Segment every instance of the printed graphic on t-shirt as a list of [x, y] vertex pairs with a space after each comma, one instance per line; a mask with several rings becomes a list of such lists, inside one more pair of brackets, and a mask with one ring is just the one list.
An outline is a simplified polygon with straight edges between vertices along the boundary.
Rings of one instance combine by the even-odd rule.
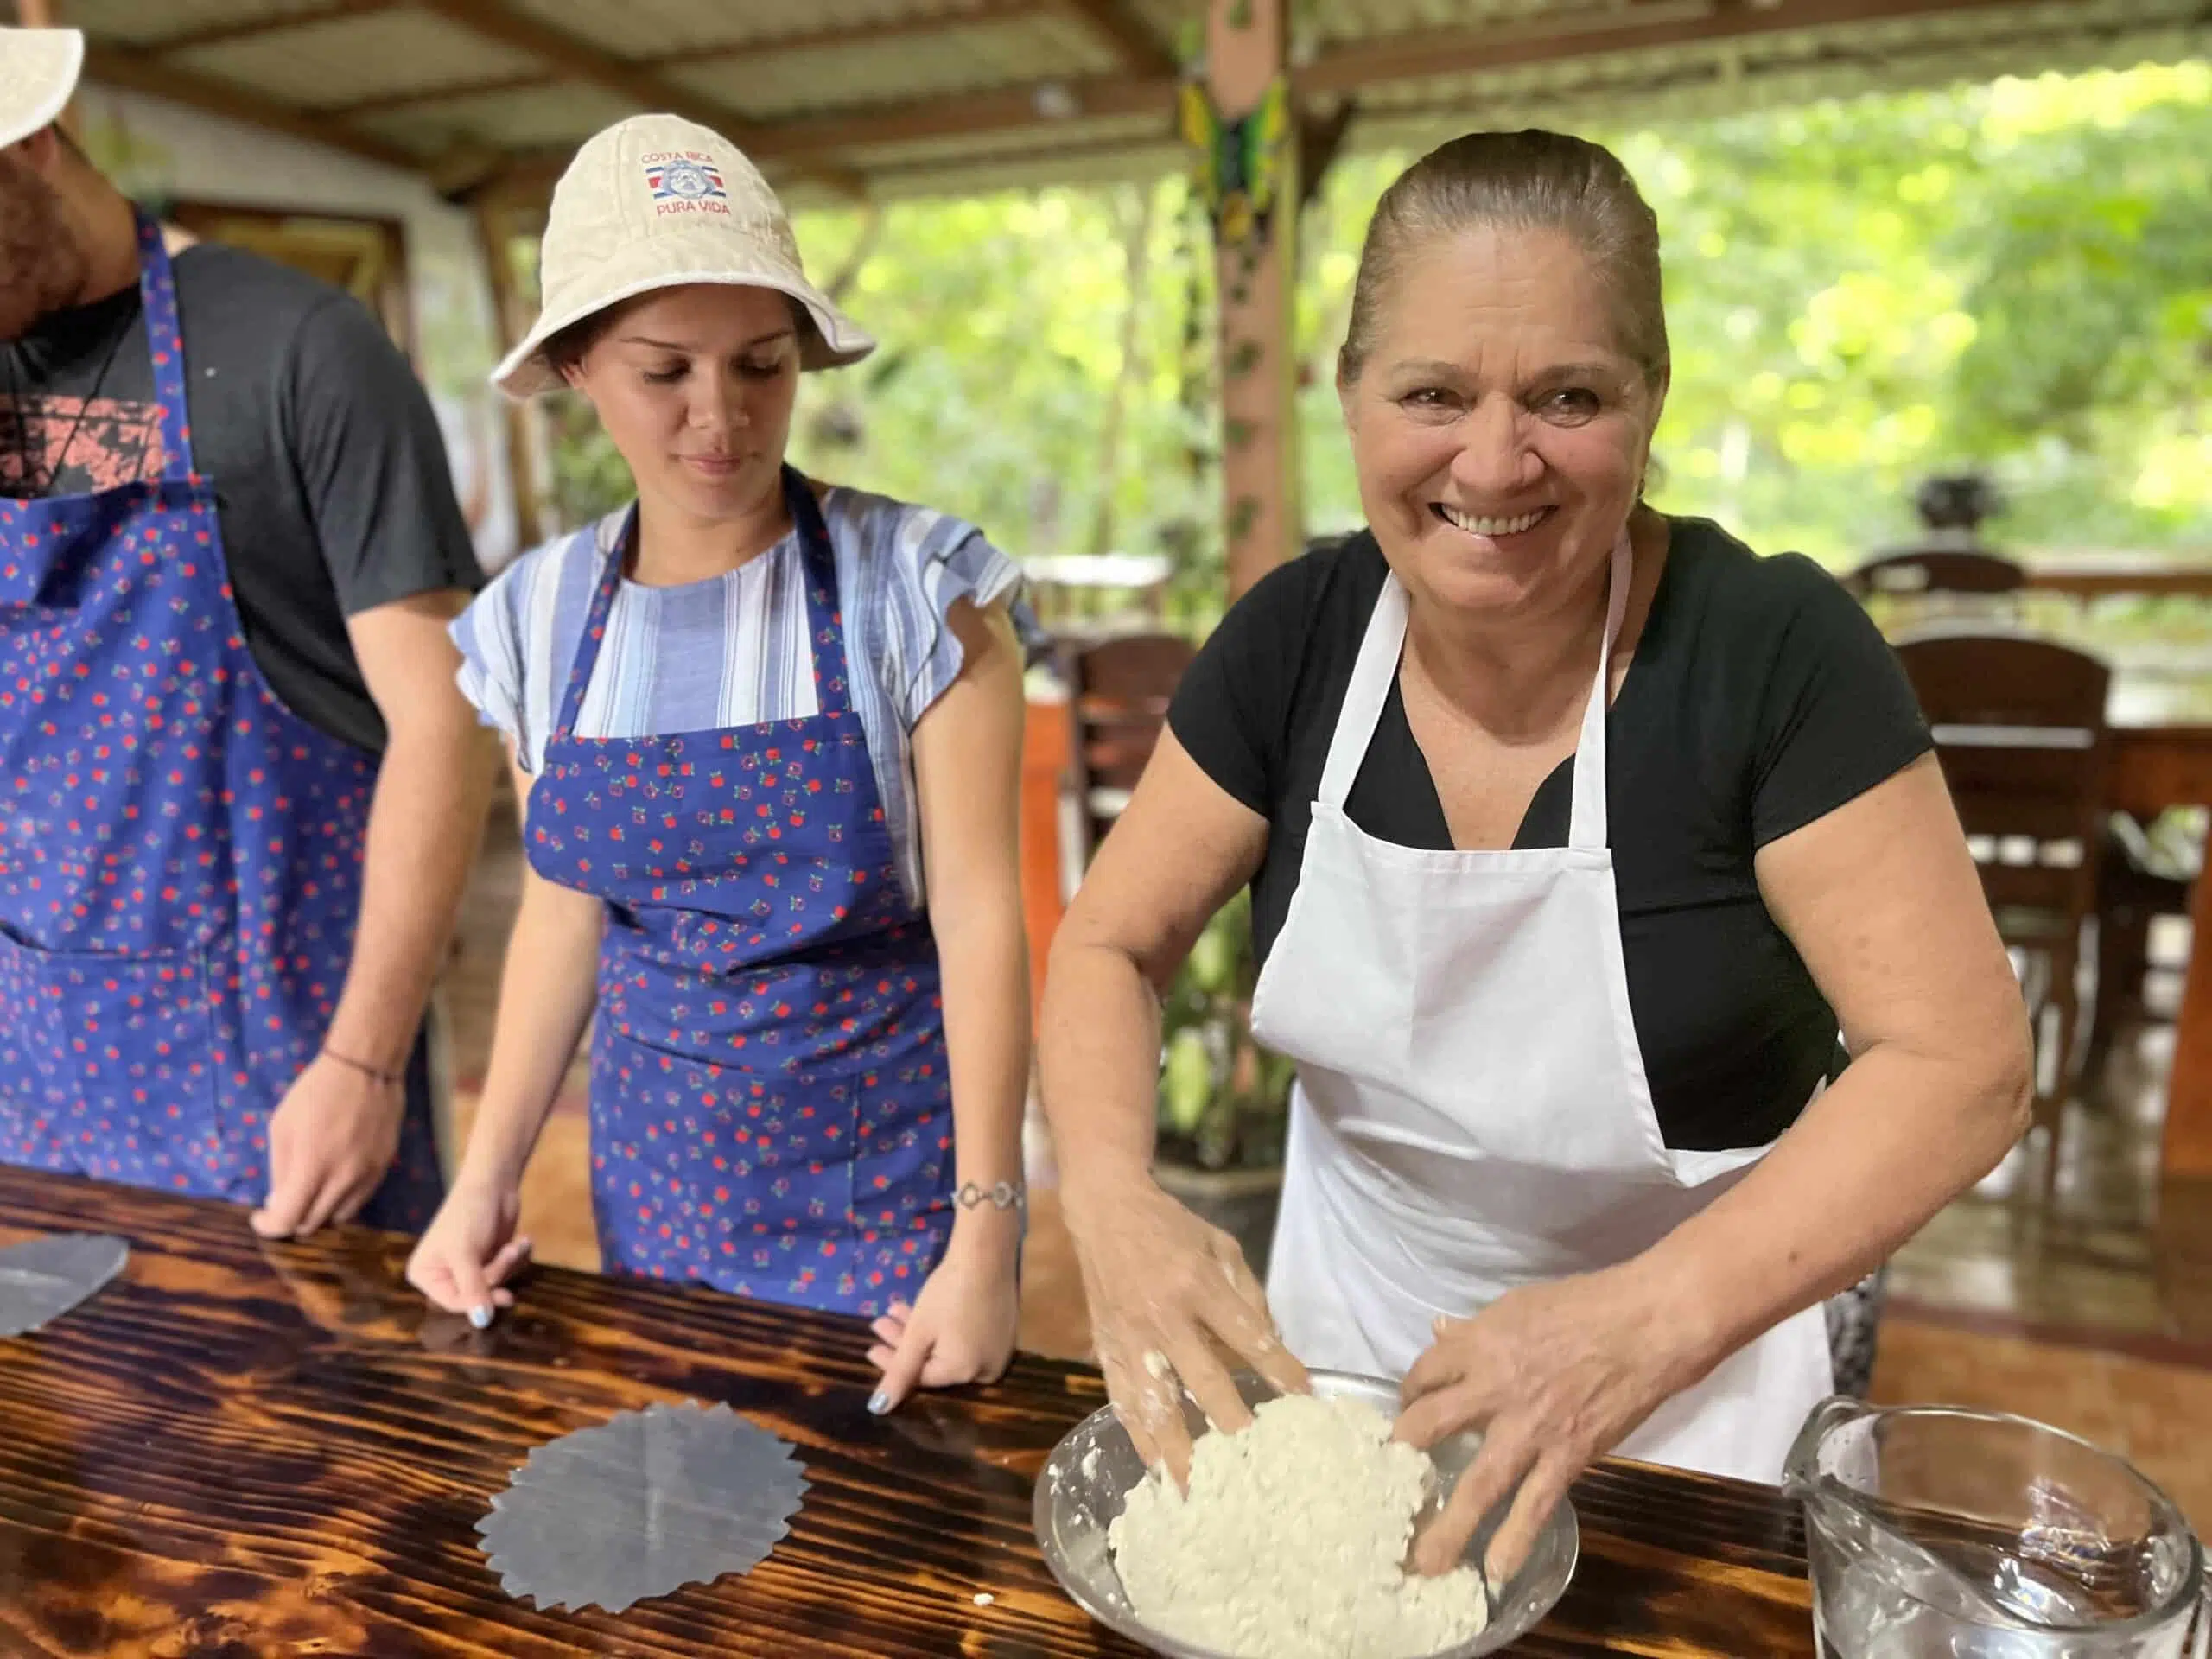
[[90, 493], [118, 486], [157, 474], [164, 461], [158, 405], [151, 401], [0, 393], [0, 493], [16, 499]]

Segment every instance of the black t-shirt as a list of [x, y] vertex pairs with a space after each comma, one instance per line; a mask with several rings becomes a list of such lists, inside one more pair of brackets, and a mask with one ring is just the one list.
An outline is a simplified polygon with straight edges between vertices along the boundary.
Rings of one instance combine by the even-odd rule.
[[[1630, 1006], [1657, 1116], [1668, 1145], [1679, 1149], [1745, 1148], [1774, 1139], [1840, 1062], [1837, 1022], [1800, 957], [1764, 905], [1753, 872], [1754, 852], [1887, 779], [1931, 746], [1903, 670], [1856, 602], [1818, 566], [1796, 554], [1761, 558], [1706, 520], [1672, 519], [1670, 554], [1607, 724], [1608, 813]], [[1252, 889], [1255, 944], [1263, 958], [1281, 926], [1300, 874], [1313, 803], [1357, 652], [1388, 569], [1371, 534], [1315, 549], [1269, 575], [1234, 607], [1184, 676], [1168, 715], [1178, 741], [1224, 791], [1269, 820], [1268, 844]], [[1449, 849], [1448, 824], [1395, 680], [1345, 808], [1364, 833], [1411, 849]], [[1513, 844], [1522, 849], [1565, 845], [1571, 799], [1571, 760], [1538, 787]]]
[[[194, 465], [213, 480], [231, 584], [250, 648], [270, 688], [290, 709], [327, 734], [380, 752], [385, 728], [360, 674], [346, 629], [346, 617], [423, 592], [479, 588], [482, 580], [429, 402], [405, 359], [367, 310], [338, 288], [241, 250], [204, 243], [175, 257]], [[137, 287], [48, 317], [20, 340], [0, 343], [0, 493], [16, 497], [86, 493], [159, 474], [164, 460], [140, 299]]]

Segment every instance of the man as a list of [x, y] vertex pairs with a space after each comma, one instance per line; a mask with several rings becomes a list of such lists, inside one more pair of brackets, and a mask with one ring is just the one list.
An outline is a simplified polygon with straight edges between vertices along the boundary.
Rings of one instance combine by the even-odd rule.
[[481, 824], [489, 773], [444, 626], [480, 579], [428, 402], [402, 356], [351, 297], [270, 261], [165, 232], [136, 211], [54, 124], [73, 92], [84, 51], [77, 31], [0, 29], [0, 1159], [253, 1205], [257, 1233], [294, 1236], [346, 1217], [418, 1230], [441, 1196], [422, 1022]]

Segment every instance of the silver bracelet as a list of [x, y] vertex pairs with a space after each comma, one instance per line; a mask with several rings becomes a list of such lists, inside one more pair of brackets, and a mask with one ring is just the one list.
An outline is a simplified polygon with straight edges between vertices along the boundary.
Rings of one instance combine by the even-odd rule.
[[955, 1201], [960, 1208], [973, 1210], [987, 1203], [999, 1211], [1026, 1209], [1026, 1186], [1024, 1183], [1001, 1180], [986, 1187], [972, 1181], [963, 1184], [955, 1193]]

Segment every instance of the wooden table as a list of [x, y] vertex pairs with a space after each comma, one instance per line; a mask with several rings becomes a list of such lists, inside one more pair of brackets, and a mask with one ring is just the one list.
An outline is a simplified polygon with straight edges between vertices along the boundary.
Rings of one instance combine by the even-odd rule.
[[[925, 1396], [881, 1421], [863, 1408], [874, 1381], [860, 1325], [696, 1291], [541, 1270], [524, 1286], [521, 1307], [486, 1333], [424, 1308], [397, 1282], [403, 1241], [352, 1229], [297, 1246], [261, 1244], [238, 1209], [0, 1167], [0, 1243], [37, 1231], [106, 1230], [131, 1243], [124, 1274], [72, 1313], [0, 1348], [0, 1652], [133, 1659], [294, 1655], [550, 1659], [551, 1656], [1125, 1656], [1139, 1651], [1096, 1625], [1058, 1591], [1035, 1551], [1029, 1521], [1032, 1484], [1052, 1444], [1103, 1399], [1095, 1372], [1026, 1357], [991, 1390]], [[812, 1484], [791, 1535], [755, 1572], [637, 1605], [626, 1614], [542, 1612], [503, 1593], [479, 1548], [473, 1526], [533, 1446], [626, 1408], [688, 1398], [724, 1402], [794, 1444]], [[1578, 1486], [1582, 1564], [1561, 1607], [1516, 1653], [1808, 1656], [1813, 1651], [1800, 1522], [1773, 1490], [1622, 1465], [1592, 1471]]]
[[[2212, 805], [2212, 680], [2122, 672], [2115, 676], [2107, 709], [2113, 734], [2114, 805], [2145, 819], [2177, 805]], [[2192, 893], [2193, 944], [2178, 1014], [2164, 1138], [2161, 1173], [2167, 1178], [2212, 1177], [2212, 880], [2199, 880]]]

